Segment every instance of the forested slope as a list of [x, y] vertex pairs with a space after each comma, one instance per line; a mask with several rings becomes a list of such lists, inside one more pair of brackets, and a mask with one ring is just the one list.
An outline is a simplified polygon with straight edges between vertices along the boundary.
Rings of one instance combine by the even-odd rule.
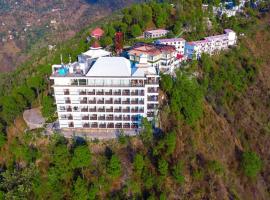
[[[222, 20], [217, 29], [229, 27], [245, 33], [239, 39], [238, 46], [213, 57], [203, 55], [201, 60], [192, 62], [178, 71], [175, 79], [163, 74], [161, 85], [163, 100], [160, 107], [160, 129], [153, 134], [152, 125], [144, 119], [144, 130], [139, 137], [130, 138], [122, 136], [116, 141], [94, 141], [86, 143], [83, 139], [79, 140], [67, 140], [57, 135], [47, 137], [41, 134], [42, 130], [24, 133], [25, 126], [20, 117], [16, 119], [13, 126], [14, 117], [25, 107], [15, 106], [18, 101], [23, 101], [17, 91], [24, 97], [28, 97], [24, 106], [39, 105], [35, 99], [38, 95], [37, 89], [45, 96], [49, 92], [46, 78], [41, 78], [49, 75], [49, 66], [40, 64], [38, 70], [34, 67], [22, 70], [11, 75], [33, 77], [26, 81], [23, 77], [17, 77], [20, 82], [27, 86], [15, 91], [16, 87], [6, 86], [3, 92], [6, 96], [1, 98], [1, 115], [4, 127], [8, 125], [6, 138], [1, 138], [0, 162], [1, 166], [0, 197], [8, 199], [155, 199], [239, 199], [247, 200], [260, 199], [269, 199], [270, 181], [269, 177], [270, 97], [270, 53], [269, 49], [270, 41], [269, 13], [262, 15], [256, 12], [249, 11], [249, 17], [243, 16], [236, 18]], [[75, 54], [88, 47], [83, 43], [78, 43], [80, 35], [65, 46]], [[59, 61], [59, 55], [50, 55], [43, 59], [54, 58], [48, 62], [55, 62]], [[193, 33], [190, 37], [196, 37]], [[25, 89], [30, 86], [31, 90]]]

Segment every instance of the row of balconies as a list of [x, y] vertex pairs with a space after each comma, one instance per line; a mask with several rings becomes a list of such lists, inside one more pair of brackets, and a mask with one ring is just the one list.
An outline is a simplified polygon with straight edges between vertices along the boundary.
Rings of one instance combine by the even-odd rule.
[[[123, 115], [124, 116], [120, 115], [116, 116], [112, 115], [101, 115], [99, 116], [96, 114], [92, 115], [85, 115], [80, 118], [76, 118], [76, 120], [80, 120], [87, 121], [91, 120], [96, 121], [94, 120], [105, 121], [139, 121], [140, 119], [141, 118], [137, 116]], [[59, 117], [61, 118], [59, 119], [64, 120], [74, 120], [74, 117], [71, 115], [65, 116], [67, 115], [63, 115]]]
[[[102, 128], [106, 129], [104, 128], [115, 129], [123, 129], [121, 128], [128, 129], [135, 129], [139, 127], [140, 126], [136, 123], [107, 123], [108, 124], [104, 123], [84, 123], [83, 126], [83, 128]], [[72, 122], [68, 124], [69, 129], [70, 128], [74, 128], [74, 122], [73, 124]]]
[[[107, 91], [101, 90], [97, 91], [93, 90], [94, 91], [89, 91], [83, 90], [85, 91], [79, 91], [78, 95], [103, 95], [110, 96], [114, 95], [119, 96], [119, 95], [126, 96], [143, 96], [145, 95], [144, 90], [137, 90], [133, 91], [127, 90], [123, 90], [111, 91], [113, 90]], [[158, 88], [148, 88], [148, 93], [158, 93]], [[71, 94], [69, 90], [67, 89], [64, 90], [64, 95], [69, 95]], [[151, 85], [152, 84], [156, 81], [150, 81]]]
[[84, 108], [80, 109], [77, 107], [68, 107], [65, 109], [61, 109], [60, 112], [92, 112], [107, 112], [124, 113], [144, 113], [144, 108], [134, 107], [136, 108], [114, 108], [112, 107], [108, 108], [102, 107], [96, 108], [98, 107], [90, 108]]
[[[84, 100], [80, 100], [80, 104], [131, 104], [136, 105], [134, 104], [139, 104], [143, 105], [144, 104], [144, 100], [140, 99], [142, 100], [136, 99], [130, 100], [129, 98], [125, 100], [118, 99], [114, 100], [112, 98], [108, 100], [103, 99], [99, 99], [97, 100], [96, 98], [89, 100], [87, 100], [87, 98], [82, 99]], [[72, 102], [69, 100], [65, 102], [68, 103], [66, 104], [70, 104]]]

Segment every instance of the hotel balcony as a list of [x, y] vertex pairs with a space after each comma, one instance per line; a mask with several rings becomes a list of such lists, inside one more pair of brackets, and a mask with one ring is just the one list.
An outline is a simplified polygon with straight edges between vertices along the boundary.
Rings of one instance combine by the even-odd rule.
[[117, 123], [115, 126], [115, 128], [120, 129], [122, 128], [122, 123]]
[[114, 111], [116, 113], [121, 113], [122, 111], [122, 109], [120, 108], [115, 108]]
[[82, 120], [89, 120], [89, 116], [84, 116], [83, 115]]
[[64, 95], [70, 95], [70, 93], [67, 89], [65, 92], [64, 90]]
[[118, 95], [116, 96], [121, 95], [121, 90], [117, 91], [115, 91], [114, 90], [113, 95]]
[[99, 128], [106, 128], [106, 124], [99, 124]]
[[131, 125], [131, 128], [135, 129], [133, 128], [138, 128], [138, 124], [134, 123]]
[[105, 92], [105, 95], [112, 95], [112, 90], [108, 92]]
[[113, 104], [113, 99], [109, 99], [111, 100], [107, 100], [106, 99], [105, 104]]
[[66, 99], [68, 100], [65, 100], [66, 105], [67, 104], [71, 104], [71, 100], [70, 99]]
[[82, 101], [81, 99], [80, 104], [87, 104], [87, 99], [83, 100]]
[[112, 116], [107, 116], [106, 119], [108, 121], [113, 121], [114, 119], [114, 117]]
[[148, 104], [147, 107], [147, 109], [151, 109], [149, 110], [153, 109], [157, 109], [158, 107], [158, 105], [156, 104]]
[[104, 91], [98, 91], [97, 90], [96, 95], [104, 95]]
[[90, 128], [90, 124], [89, 123], [85, 123], [84, 125], [83, 123], [83, 128]]
[[70, 107], [68, 107], [67, 110], [67, 112], [72, 112], [72, 108]]
[[89, 92], [86, 94], [91, 95], [95, 95], [95, 90], [91, 91], [87, 91]]
[[98, 112], [105, 112], [105, 108], [98, 108]]
[[113, 108], [108, 108], [110, 109], [106, 109], [106, 112], [113, 112]]
[[147, 117], [154, 117], [155, 115], [155, 113], [153, 112], [148, 112], [147, 115]]
[[116, 101], [115, 99], [114, 104], [121, 104], [121, 99], [117, 100]]
[[131, 113], [138, 113], [139, 111], [139, 109], [131, 109]]
[[137, 109], [139, 108], [133, 108], [132, 110], [131, 108], [131, 113], [144, 113], [144, 109], [143, 108]]
[[97, 115], [92, 115], [91, 117], [90, 115], [90, 120], [97, 120]]
[[96, 112], [98, 110], [95, 108], [89, 108], [89, 112]]
[[150, 101], [158, 102], [156, 101], [158, 101], [158, 97], [156, 96], [148, 96], [147, 100]]
[[81, 91], [80, 90], [79, 95], [86, 95], [87, 94], [86, 91]]
[[81, 112], [88, 112], [88, 108], [83, 108], [82, 107]]
[[116, 116], [114, 117], [115, 121], [122, 121], [122, 116]]
[[92, 100], [89, 100], [89, 104], [96, 104], [97, 103], [96, 99]]
[[138, 96], [139, 92], [137, 91], [132, 91], [131, 94], [133, 96]]
[[148, 88], [148, 93], [158, 93], [158, 89], [154, 88]]
[[71, 115], [66, 118], [69, 120], [73, 120], [73, 116]]
[[139, 101], [137, 100], [131, 100], [131, 104], [135, 105], [133, 104], [139, 104]]
[[130, 95], [130, 91], [128, 90], [123, 90], [122, 95], [125, 96], [129, 96]]
[[123, 126], [123, 128], [128, 129], [130, 128], [130, 124], [129, 123], [125, 123]]
[[96, 123], [92, 123], [91, 126], [91, 128], [98, 128], [98, 124]]
[[104, 104], [106, 102], [103, 100], [99, 100], [98, 99], [97, 104]]
[[74, 128], [74, 124], [73, 123], [69, 123], [68, 127], [70, 128]]
[[105, 120], [105, 116], [100, 116], [99, 115], [98, 120]]
[[109, 123], [108, 125], [107, 123], [107, 128], [114, 128], [114, 124], [113, 123]]
[[125, 100], [127, 101], [122, 101], [122, 104], [130, 104], [130, 100]]
[[127, 109], [122, 109], [122, 112], [125, 113], [129, 113], [130, 112], [130, 108], [125, 108]]
[[123, 121], [130, 121], [131, 117], [130, 119], [130, 116], [124, 116], [123, 119]]

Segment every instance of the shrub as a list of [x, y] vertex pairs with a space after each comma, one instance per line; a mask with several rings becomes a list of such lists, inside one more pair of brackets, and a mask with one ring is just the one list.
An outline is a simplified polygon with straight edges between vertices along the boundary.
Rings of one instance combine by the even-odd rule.
[[121, 164], [119, 159], [116, 155], [112, 155], [112, 156], [108, 164], [107, 169], [108, 174], [112, 176], [110, 177], [116, 178], [120, 176], [121, 174]]
[[168, 171], [168, 164], [166, 160], [162, 159], [161, 158], [158, 162], [158, 170], [161, 175], [165, 177], [167, 175]]
[[256, 177], [259, 172], [261, 171], [262, 167], [262, 162], [259, 156], [254, 152], [244, 152], [242, 158], [241, 165], [245, 175], [248, 177], [252, 178]]
[[179, 161], [173, 168], [173, 173], [172, 171], [173, 176], [175, 179], [177, 183], [182, 184], [184, 183], [185, 179], [184, 175], [183, 174], [183, 162]]
[[213, 160], [212, 162], [211, 160], [208, 164], [208, 168], [209, 172], [212, 172], [218, 175], [220, 175], [224, 173], [224, 168], [220, 162]]
[[144, 160], [142, 155], [140, 154], [136, 154], [135, 159], [134, 157], [134, 161], [133, 165], [134, 163], [134, 168], [136, 172], [141, 173], [142, 169], [143, 169], [145, 164], [144, 165]]

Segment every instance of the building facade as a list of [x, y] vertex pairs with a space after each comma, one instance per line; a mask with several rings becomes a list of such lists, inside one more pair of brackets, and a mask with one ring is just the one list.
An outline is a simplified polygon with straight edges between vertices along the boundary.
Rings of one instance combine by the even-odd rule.
[[151, 44], [139, 43], [134, 46], [128, 51], [129, 60], [135, 65], [138, 63], [140, 63], [142, 59], [147, 58], [147, 60], [148, 64], [155, 68], [159, 71], [164, 72], [171, 72], [175, 67], [179, 66], [179, 62], [176, 58], [177, 52], [174, 46], [159, 44]]
[[182, 38], [170, 38], [166, 39], [160, 39], [155, 41], [154, 43], [157, 44], [169, 45], [174, 46], [177, 52], [177, 56], [176, 57], [179, 61], [180, 62], [181, 62], [186, 60], [185, 52], [185, 48], [186, 40]]
[[53, 80], [53, 86], [59, 120], [60, 128], [78, 128], [101, 129], [135, 129], [140, 127], [142, 117], [146, 117], [151, 121], [156, 115], [158, 104], [159, 80], [159, 76], [154, 67], [141, 62], [138, 66], [132, 67], [130, 61], [122, 57], [100, 57], [94, 60], [92, 59], [79, 59], [79, 61], [68, 65], [52, 65], [52, 71], [51, 80]]
[[156, 29], [158, 30], [153, 30], [145, 31], [144, 34], [144, 38], [147, 39], [159, 38], [167, 36], [167, 35], [169, 32], [168, 30], [160, 29]]
[[185, 46], [185, 53], [189, 60], [190, 59], [196, 59], [200, 58], [201, 54], [204, 53], [212, 55], [221, 51], [227, 49], [231, 46], [232, 46], [236, 45], [237, 41], [237, 36], [235, 32], [229, 29], [225, 29], [224, 34], [206, 37], [202, 40], [190, 42], [187, 42]]

